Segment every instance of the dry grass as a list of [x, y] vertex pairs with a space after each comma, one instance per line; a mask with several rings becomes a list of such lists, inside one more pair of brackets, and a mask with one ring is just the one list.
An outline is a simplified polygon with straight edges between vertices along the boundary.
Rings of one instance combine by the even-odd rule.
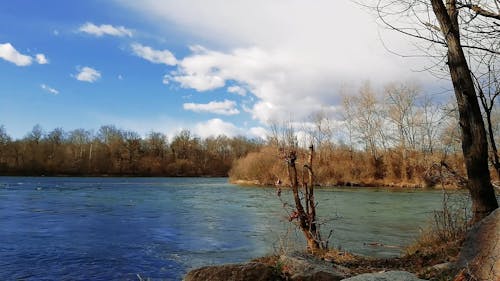
[[[408, 188], [441, 187], [443, 182], [426, 179], [426, 173], [433, 163], [437, 163], [446, 158], [447, 165], [459, 174], [464, 174], [463, 158], [459, 155], [444, 155], [437, 152], [431, 155], [415, 151], [408, 151], [406, 170], [402, 172], [401, 165], [401, 156], [399, 152], [389, 150], [385, 152], [376, 160], [368, 153], [361, 151], [351, 151], [347, 148], [342, 146], [324, 147], [317, 151], [314, 165], [315, 173], [315, 182], [323, 186], [351, 185], [362, 186], [384, 186]], [[250, 153], [245, 157], [235, 161], [229, 174], [232, 183], [241, 180], [248, 182], [257, 182], [262, 185], [272, 185], [278, 178], [286, 185], [287, 177], [284, 163], [280, 159], [278, 151], [276, 147], [269, 145], [263, 147], [257, 152]], [[299, 150], [297, 163], [301, 166], [306, 160], [304, 151]], [[445, 182], [447, 187], [456, 187], [456, 185]]]

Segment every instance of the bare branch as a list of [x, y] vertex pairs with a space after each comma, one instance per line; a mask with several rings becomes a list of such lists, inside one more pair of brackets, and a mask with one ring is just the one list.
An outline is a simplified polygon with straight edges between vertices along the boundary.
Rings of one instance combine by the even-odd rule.
[[479, 6], [474, 4], [469, 3], [467, 4], [460, 4], [460, 8], [467, 8], [473, 11], [478, 15], [489, 18], [500, 20], [500, 13], [495, 13], [491, 11], [485, 9]]

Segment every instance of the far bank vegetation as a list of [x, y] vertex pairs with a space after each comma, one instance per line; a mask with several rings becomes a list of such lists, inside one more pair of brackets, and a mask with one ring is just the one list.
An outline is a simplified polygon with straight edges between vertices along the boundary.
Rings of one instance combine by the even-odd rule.
[[240, 137], [231, 138], [224, 136], [201, 138], [196, 136], [187, 130], [182, 131], [170, 138], [159, 132], [151, 132], [145, 137], [141, 137], [137, 132], [120, 129], [112, 125], [101, 126], [96, 132], [83, 129], [77, 129], [67, 132], [60, 128], [47, 132], [39, 125], [35, 125], [32, 130], [21, 139], [12, 139], [6, 132], [3, 126], [0, 126], [0, 175], [45, 176], [172, 176], [180, 177], [192, 176], [213, 176], [222, 177], [226, 176], [234, 160], [245, 156], [248, 152], [257, 150], [261, 145], [261, 141]]
[[[229, 173], [231, 182], [267, 185], [272, 185], [279, 181], [286, 182], [288, 177], [283, 163], [277, 161], [279, 153], [279, 142], [292, 132], [295, 139], [303, 149], [298, 151], [298, 163], [305, 163], [307, 158], [306, 147], [310, 144], [314, 144], [316, 151], [315, 183], [323, 186], [344, 185], [410, 187], [433, 187], [441, 184], [443, 168], [451, 176], [443, 185], [454, 188], [459, 187], [453, 177], [460, 181], [460, 175], [466, 175], [461, 148], [460, 130], [458, 126], [458, 114], [452, 102], [443, 95], [432, 97], [422, 94], [418, 86], [410, 83], [396, 83], [387, 85], [381, 90], [377, 91], [367, 82], [354, 93], [345, 93], [341, 107], [335, 109], [341, 122], [330, 119], [331, 113], [325, 112], [310, 116], [309, 122], [298, 124], [292, 122], [276, 123], [272, 126], [272, 132], [266, 144], [235, 162]], [[498, 124], [498, 116], [494, 114], [491, 118], [496, 133]]]

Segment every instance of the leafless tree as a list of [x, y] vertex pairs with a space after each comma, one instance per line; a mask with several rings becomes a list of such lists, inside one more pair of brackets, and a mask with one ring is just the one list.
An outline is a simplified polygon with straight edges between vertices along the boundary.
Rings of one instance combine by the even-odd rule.
[[374, 168], [374, 178], [382, 178], [384, 173], [382, 152], [386, 150], [389, 145], [388, 140], [388, 136], [386, 132], [386, 111], [382, 104], [377, 99], [374, 91], [371, 87], [369, 83], [365, 83], [359, 90], [359, 95], [355, 96], [345, 96], [343, 104], [347, 123], [350, 127], [349, 132], [353, 134], [354, 138], [361, 142], [365, 149], [371, 156], [372, 163]]
[[385, 88], [388, 116], [392, 123], [395, 125], [397, 133], [395, 134], [397, 146], [398, 146], [401, 156], [401, 180], [406, 181], [408, 177], [408, 151], [411, 150], [415, 151], [417, 148], [418, 138], [421, 121], [419, 119], [421, 115], [417, 106], [417, 100], [419, 93], [419, 89], [414, 85], [406, 83], [401, 84], [390, 84]]
[[477, 64], [481, 66], [475, 73], [473, 71], [472, 73], [483, 111], [487, 127], [488, 138], [491, 151], [490, 156], [490, 160], [497, 173], [498, 178], [500, 179], [500, 162], [495, 137], [492, 115], [496, 105], [495, 101], [500, 94], [500, 66], [498, 60], [498, 56], [495, 54], [485, 54]]

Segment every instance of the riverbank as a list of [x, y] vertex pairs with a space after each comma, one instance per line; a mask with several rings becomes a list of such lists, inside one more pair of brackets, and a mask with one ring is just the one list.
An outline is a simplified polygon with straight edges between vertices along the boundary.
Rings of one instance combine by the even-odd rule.
[[[351, 187], [372, 188], [378, 188], [401, 189], [412, 189], [435, 190], [442, 190], [444, 186], [445, 190], [459, 190], [464, 188], [457, 185], [450, 184], [444, 185], [439, 185], [429, 186], [422, 183], [396, 182], [376, 181], [361, 181], [357, 182], [347, 182], [325, 183], [317, 183], [316, 186], [320, 188], [347, 188]], [[252, 180], [237, 179], [233, 179], [229, 178], [229, 183], [244, 186], [269, 187], [273, 187], [277, 186], [276, 183], [262, 182], [256, 179]], [[279, 186], [282, 187], [286, 187], [286, 185], [280, 183]]]
[[463, 232], [454, 239], [441, 239], [437, 232], [430, 232], [425, 236], [413, 247], [409, 247], [406, 253], [400, 257], [384, 259], [361, 256], [339, 250], [327, 250], [319, 251], [313, 254], [299, 253], [286, 253], [255, 259], [248, 263], [207, 267], [194, 270], [188, 273], [184, 280], [189, 281], [209, 280], [213, 281], [228, 280], [322, 280], [366, 281], [371, 280], [409, 280], [413, 281], [428, 280], [500, 280], [500, 246], [498, 242], [500, 238], [500, 210], [498, 209], [470, 228], [467, 232]]
[[424, 255], [387, 259], [377, 259], [358, 256], [346, 252], [331, 250], [315, 255], [296, 252], [281, 255], [262, 257], [243, 264], [233, 264], [217, 266], [204, 267], [190, 271], [185, 277], [184, 281], [216, 281], [229, 280], [248, 281], [252, 280], [267, 281], [285, 280], [289, 281], [310, 280], [347, 281], [398, 280], [413, 281], [436, 280], [450, 280], [456, 273], [453, 264], [457, 260], [458, 254], [453, 257], [455, 261], [446, 261], [450, 259], [438, 259], [432, 256]]

